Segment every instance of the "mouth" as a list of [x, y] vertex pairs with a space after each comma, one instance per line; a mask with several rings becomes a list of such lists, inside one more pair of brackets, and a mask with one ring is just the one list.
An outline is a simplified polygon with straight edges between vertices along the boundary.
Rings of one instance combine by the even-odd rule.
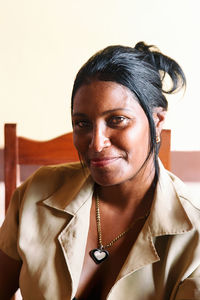
[[93, 167], [104, 167], [113, 163], [119, 159], [121, 157], [104, 157], [102, 158], [98, 158], [90, 159], [90, 166]]

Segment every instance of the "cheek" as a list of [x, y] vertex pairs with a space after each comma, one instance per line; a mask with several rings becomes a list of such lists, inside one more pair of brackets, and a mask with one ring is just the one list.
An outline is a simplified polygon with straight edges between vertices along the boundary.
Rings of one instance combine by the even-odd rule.
[[73, 134], [73, 141], [74, 145], [78, 152], [80, 152], [80, 139], [76, 136], [78, 135]]
[[88, 145], [87, 139], [82, 137], [81, 136], [74, 133], [73, 136], [73, 142], [75, 147], [79, 153], [84, 154], [87, 148], [87, 143]]
[[149, 152], [150, 147], [149, 138], [149, 127], [147, 126], [142, 126], [141, 128], [139, 127], [133, 131], [131, 132], [127, 132], [126, 136], [123, 137], [123, 142], [127, 149], [129, 153], [134, 155], [134, 159], [136, 159], [140, 157], [141, 159], [145, 159], [147, 156]]

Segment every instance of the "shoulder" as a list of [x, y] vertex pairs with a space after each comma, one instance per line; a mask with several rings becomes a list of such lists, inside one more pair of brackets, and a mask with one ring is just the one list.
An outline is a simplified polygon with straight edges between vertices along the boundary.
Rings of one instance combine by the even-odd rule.
[[193, 224], [196, 223], [199, 225], [200, 225], [200, 195], [195, 193], [192, 189], [187, 186], [183, 181], [176, 176], [170, 172], [167, 171], [168, 174], [171, 180], [175, 191], [180, 201], [186, 212]]
[[40, 168], [27, 179], [16, 191], [20, 196], [21, 199], [25, 195], [34, 194], [35, 197], [39, 196], [39, 197], [44, 199], [48, 197], [60, 188], [64, 184], [68, 183], [69, 187], [71, 183], [82, 181], [85, 181], [89, 174], [88, 170], [81, 165], [81, 163], [69, 163], [67, 164], [62, 164], [58, 165], [46, 166]]
[[72, 163], [62, 164], [56, 165], [44, 166], [40, 168], [30, 177], [31, 181], [34, 181], [41, 180], [45, 182], [45, 181], [50, 179], [54, 181], [55, 181], [64, 177], [65, 178], [69, 177], [70, 178], [84, 172], [87, 172], [85, 168], [83, 167], [82, 167], [81, 163], [77, 162], [78, 163]]
[[178, 196], [182, 199], [184, 199], [190, 203], [198, 210], [200, 210], [200, 195], [194, 193], [194, 191], [185, 184], [182, 180], [172, 173], [168, 171], [167, 172], [171, 180], [175, 190]]

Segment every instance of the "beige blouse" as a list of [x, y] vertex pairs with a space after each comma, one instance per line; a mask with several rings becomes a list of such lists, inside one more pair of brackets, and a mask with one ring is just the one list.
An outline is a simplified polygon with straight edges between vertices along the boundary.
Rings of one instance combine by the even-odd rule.
[[[71, 299], [75, 296], [78, 285], [84, 257], [89, 224], [90, 210], [94, 184], [89, 174], [82, 170], [79, 163], [56, 166], [43, 167], [29, 178], [24, 184], [15, 191], [4, 223], [0, 231], [0, 247], [6, 254], [15, 259], [22, 260], [22, 267], [20, 277], [20, 288], [24, 300], [58, 300]], [[193, 199], [182, 182], [172, 174], [166, 171], [160, 162], [160, 176], [150, 214], [146, 222], [130, 252], [120, 272], [114, 285], [107, 296], [107, 300], [177, 300], [200, 299], [200, 199]]]

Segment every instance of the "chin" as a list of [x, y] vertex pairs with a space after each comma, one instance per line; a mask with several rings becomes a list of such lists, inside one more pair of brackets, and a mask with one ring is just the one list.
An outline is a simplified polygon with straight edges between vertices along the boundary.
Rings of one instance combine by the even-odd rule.
[[102, 174], [94, 174], [94, 172], [91, 172], [91, 175], [94, 181], [95, 182], [99, 185], [103, 186], [107, 186], [114, 185], [116, 184], [116, 180], [113, 178], [112, 177], [114, 176], [107, 176], [104, 174], [100, 175]]
[[96, 184], [98, 184], [100, 186], [104, 187], [113, 186], [118, 184], [120, 183], [112, 182], [113, 181], [108, 182], [107, 180], [107, 182], [103, 181], [100, 181], [94, 180]]
[[91, 175], [93, 179], [98, 185], [105, 186], [111, 186], [120, 184], [127, 180], [123, 180], [122, 177], [123, 176], [117, 176], [117, 177], [110, 174], [105, 174], [105, 173], [101, 175], [97, 174], [99, 175], [93, 173], [92, 171], [91, 174]]

